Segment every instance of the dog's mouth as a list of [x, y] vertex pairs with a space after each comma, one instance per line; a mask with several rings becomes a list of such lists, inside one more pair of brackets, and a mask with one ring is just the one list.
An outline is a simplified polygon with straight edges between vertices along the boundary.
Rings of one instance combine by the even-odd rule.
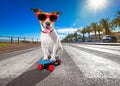
[[52, 30], [50, 26], [48, 27], [44, 27], [46, 26], [42, 25], [44, 29], [43, 29], [45, 33], [49, 34], [51, 31]]

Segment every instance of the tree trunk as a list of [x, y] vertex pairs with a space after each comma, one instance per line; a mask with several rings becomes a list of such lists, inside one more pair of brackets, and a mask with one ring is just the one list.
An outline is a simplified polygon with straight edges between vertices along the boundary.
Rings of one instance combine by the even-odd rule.
[[99, 35], [99, 42], [101, 40], [100, 37], [100, 31], [98, 31]]
[[96, 31], [96, 27], [95, 30], [95, 42], [97, 40]]
[[105, 27], [105, 35], [107, 35], [107, 29]]
[[90, 33], [88, 33], [89, 38], [90, 40]]
[[83, 39], [82, 37], [83, 42], [85, 42], [85, 38], [83, 33]]
[[111, 35], [111, 31], [109, 29], [109, 35]]
[[110, 35], [110, 33], [109, 28], [106, 28], [106, 35]]

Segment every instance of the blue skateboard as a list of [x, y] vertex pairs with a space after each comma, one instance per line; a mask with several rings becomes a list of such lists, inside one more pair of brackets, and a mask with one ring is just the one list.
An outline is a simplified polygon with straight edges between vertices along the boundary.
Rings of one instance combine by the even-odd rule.
[[48, 69], [51, 73], [54, 69], [54, 66], [60, 65], [61, 64], [61, 60], [58, 59], [57, 58], [55, 62], [52, 61], [48, 59], [49, 60], [40, 60], [38, 66], [39, 71], [40, 70], [44, 69]]

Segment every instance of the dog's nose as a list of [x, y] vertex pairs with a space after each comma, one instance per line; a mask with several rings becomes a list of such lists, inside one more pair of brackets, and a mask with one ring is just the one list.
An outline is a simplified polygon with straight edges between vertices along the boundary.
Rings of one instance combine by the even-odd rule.
[[46, 22], [46, 26], [50, 26], [50, 22]]

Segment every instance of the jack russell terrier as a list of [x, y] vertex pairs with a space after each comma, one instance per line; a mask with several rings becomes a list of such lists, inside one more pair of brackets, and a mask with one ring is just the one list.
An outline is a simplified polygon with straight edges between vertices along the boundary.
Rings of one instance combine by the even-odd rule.
[[41, 10], [37, 8], [32, 8], [32, 9], [37, 17], [40, 23], [41, 27], [41, 45], [44, 55], [43, 60], [45, 60], [49, 59], [53, 61], [56, 61], [56, 58], [59, 58], [60, 55], [61, 57], [63, 50], [59, 37], [56, 32], [54, 28], [54, 24], [58, 18], [59, 14], [63, 14], [60, 12], [54, 12], [50, 13], [48, 12], [44, 12]]

